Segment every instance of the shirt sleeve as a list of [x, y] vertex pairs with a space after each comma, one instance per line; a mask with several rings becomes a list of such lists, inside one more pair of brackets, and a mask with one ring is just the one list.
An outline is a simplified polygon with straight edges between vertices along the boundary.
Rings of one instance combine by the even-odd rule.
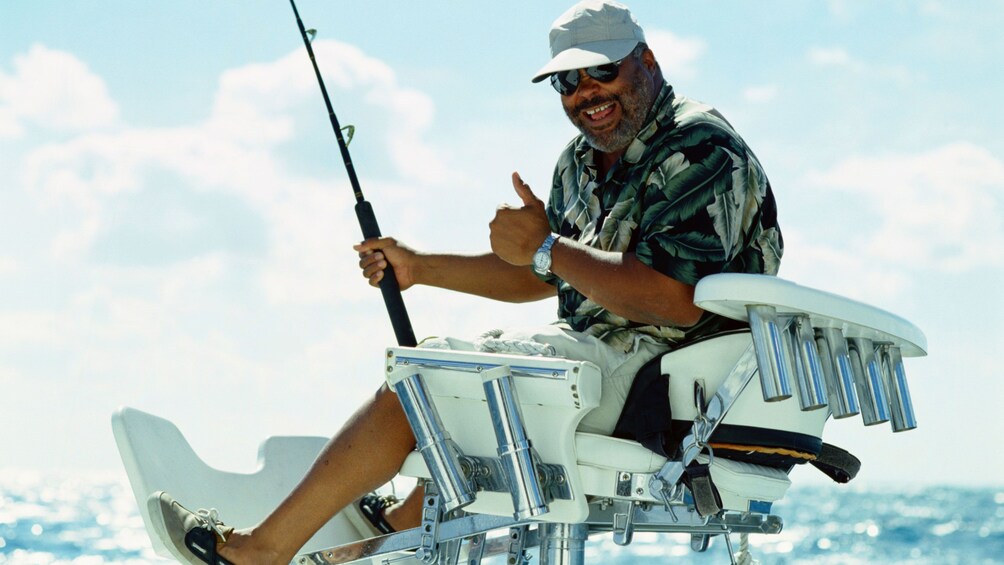
[[[755, 195], [760, 190], [750, 190], [750, 166], [744, 148], [719, 138], [710, 138], [675, 152], [653, 171], [641, 194], [643, 198], [636, 256], [641, 262], [674, 279], [693, 285], [706, 275], [728, 271], [730, 263], [744, 247], [758, 204]], [[763, 177], [757, 164], [752, 184], [758, 184]]]

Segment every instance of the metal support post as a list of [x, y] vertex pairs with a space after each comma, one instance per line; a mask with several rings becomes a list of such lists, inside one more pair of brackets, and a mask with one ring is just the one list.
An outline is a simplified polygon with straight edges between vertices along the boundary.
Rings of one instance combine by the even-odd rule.
[[580, 524], [542, 523], [538, 528], [544, 531], [540, 536], [540, 557], [541, 565], [584, 565], [584, 552], [585, 542], [588, 536], [588, 526]]

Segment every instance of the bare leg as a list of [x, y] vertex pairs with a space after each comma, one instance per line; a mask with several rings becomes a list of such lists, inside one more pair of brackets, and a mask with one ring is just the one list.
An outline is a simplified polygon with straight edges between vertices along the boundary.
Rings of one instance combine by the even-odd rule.
[[284, 501], [255, 528], [235, 532], [220, 550], [222, 556], [239, 565], [249, 565], [261, 563], [289, 563], [301, 547], [336, 513], [359, 497], [392, 479], [407, 456], [415, 448], [415, 440], [396, 396], [384, 385], [346, 424], [327, 444], [305, 476]]
[[424, 498], [424, 488], [418, 486], [401, 502], [385, 510], [384, 516], [388, 523], [393, 527], [395, 531], [400, 531], [419, 526], [421, 522], [421, 513], [423, 508]]

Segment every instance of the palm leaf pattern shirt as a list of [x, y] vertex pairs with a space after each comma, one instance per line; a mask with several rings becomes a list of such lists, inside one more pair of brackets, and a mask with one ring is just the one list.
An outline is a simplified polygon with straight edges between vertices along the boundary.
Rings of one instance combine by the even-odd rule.
[[[552, 231], [600, 250], [634, 253], [639, 261], [670, 277], [692, 285], [706, 275], [729, 272], [777, 274], [783, 249], [774, 198], [768, 180], [755, 156], [720, 113], [712, 107], [676, 95], [668, 83], [660, 91], [639, 134], [603, 179], [598, 178], [594, 149], [580, 135], [571, 141], [562, 153], [556, 166], [547, 212]], [[688, 328], [651, 326], [633, 322], [607, 310], [552, 274], [541, 277], [557, 287], [559, 299], [559, 324], [595, 336], [628, 353], [640, 338], [677, 346], [742, 324], [706, 312], [697, 324]]]

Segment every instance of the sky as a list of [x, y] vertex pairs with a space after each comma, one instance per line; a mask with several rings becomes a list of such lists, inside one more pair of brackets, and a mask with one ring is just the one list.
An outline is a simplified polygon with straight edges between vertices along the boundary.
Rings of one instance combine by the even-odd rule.
[[[253, 470], [258, 444], [269, 435], [330, 435], [380, 383], [383, 350], [395, 341], [379, 295], [360, 276], [352, 246], [360, 237], [350, 188], [291, 9], [286, 2], [53, 1], [0, 3], [0, 469], [75, 472], [122, 472], [109, 421], [118, 406], [131, 406], [173, 420], [208, 463], [231, 470]], [[887, 426], [863, 427], [858, 419], [830, 422], [824, 438], [864, 460], [858, 484], [1000, 484], [1004, 458], [992, 440], [1002, 434], [1000, 361], [1004, 274], [1004, 90], [1000, 70], [1004, 4], [979, 1], [726, 1], [710, 3], [635, 0], [630, 4], [676, 93], [712, 104], [724, 113], [756, 153], [773, 185], [786, 246], [780, 277], [876, 305], [916, 323], [927, 335], [930, 356], [906, 360], [919, 429], [894, 435]], [[518, 203], [508, 176], [518, 170], [538, 195], [546, 195], [557, 154], [574, 134], [551, 87], [528, 80], [548, 60], [548, 26], [570, 3], [550, 1], [481, 3], [300, 0], [304, 23], [319, 30], [314, 48], [339, 119], [357, 129], [350, 150], [364, 191], [385, 232], [422, 251], [487, 251], [488, 222], [499, 203]], [[494, 328], [546, 324], [555, 318], [555, 300], [516, 306], [417, 287], [404, 294], [417, 335], [473, 336]]]

